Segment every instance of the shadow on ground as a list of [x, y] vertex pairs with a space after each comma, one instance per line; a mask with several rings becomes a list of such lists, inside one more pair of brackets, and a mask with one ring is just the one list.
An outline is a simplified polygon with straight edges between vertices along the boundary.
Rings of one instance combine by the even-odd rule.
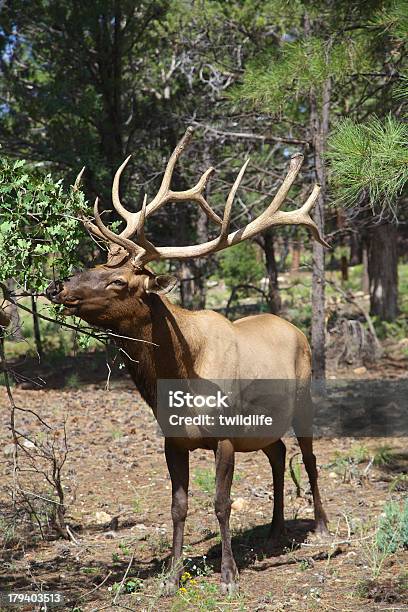
[[[81, 562], [80, 547], [76, 549], [71, 545], [61, 542], [60, 553], [54, 557], [45, 561], [33, 561], [28, 565], [26, 576], [17, 576], [11, 571], [0, 576], [0, 591], [6, 591], [22, 589], [29, 590], [39, 583], [45, 583], [48, 591], [60, 591], [65, 595], [66, 603], [78, 605], [87, 599], [85, 591], [89, 592], [103, 581], [105, 588], [121, 581], [128, 566], [129, 560], [88, 563], [84, 569]], [[268, 540], [269, 523], [242, 531], [232, 537], [232, 545], [238, 567], [241, 571], [257, 562], [275, 558], [273, 565], [284, 565], [296, 562], [285, 554], [297, 550], [313, 529], [313, 520], [291, 520], [286, 522], [287, 533], [281, 545], [272, 547]], [[145, 562], [137, 558], [137, 549], [130, 575], [144, 579], [157, 577], [164, 573], [169, 564], [170, 554], [162, 558], [155, 557]], [[216, 573], [220, 573], [221, 553], [221, 545], [217, 544], [210, 547], [206, 555], [206, 564]], [[203, 562], [202, 555], [189, 558], [190, 563], [199, 567]], [[200, 540], [193, 543], [195, 545], [211, 540], [216, 534], [210, 533]], [[252, 568], [261, 571], [268, 568], [270, 564], [262, 565]], [[63, 574], [64, 580], [60, 580]]]
[[37, 357], [28, 356], [8, 361], [8, 366], [18, 387], [24, 389], [48, 389], [77, 388], [85, 384], [99, 384], [105, 382], [109, 377], [109, 381], [127, 381], [129, 377], [124, 369], [119, 369], [120, 360], [114, 360], [114, 354], [108, 354], [104, 351], [96, 351], [91, 353], [84, 353], [74, 356], [67, 356], [57, 352], [48, 354], [41, 359]]

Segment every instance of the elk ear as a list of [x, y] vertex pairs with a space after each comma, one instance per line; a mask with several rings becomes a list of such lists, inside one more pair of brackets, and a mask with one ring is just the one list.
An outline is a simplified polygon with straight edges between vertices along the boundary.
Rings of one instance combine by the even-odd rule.
[[171, 291], [177, 284], [178, 280], [175, 276], [169, 275], [164, 274], [146, 278], [145, 280], [144, 287], [147, 293], [152, 293], [165, 294]]

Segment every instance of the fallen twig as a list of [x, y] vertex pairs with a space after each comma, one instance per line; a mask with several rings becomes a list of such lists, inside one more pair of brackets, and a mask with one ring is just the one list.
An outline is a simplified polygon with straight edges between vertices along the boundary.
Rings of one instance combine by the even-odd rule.
[[119, 586], [112, 603], [114, 606], [116, 603], [116, 601], [121, 592], [121, 590], [124, 584], [134, 559], [135, 553], [133, 553], [126, 570], [124, 575]]

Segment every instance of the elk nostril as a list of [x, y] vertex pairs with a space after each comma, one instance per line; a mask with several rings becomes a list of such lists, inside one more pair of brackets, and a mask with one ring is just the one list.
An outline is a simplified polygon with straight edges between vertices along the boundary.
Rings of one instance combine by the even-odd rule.
[[51, 298], [55, 298], [61, 291], [63, 287], [62, 282], [58, 280], [53, 282], [47, 287], [46, 292], [47, 297]]

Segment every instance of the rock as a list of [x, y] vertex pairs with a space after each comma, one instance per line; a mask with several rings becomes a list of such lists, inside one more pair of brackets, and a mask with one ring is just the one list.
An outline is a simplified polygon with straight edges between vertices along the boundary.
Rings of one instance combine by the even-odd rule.
[[353, 372], [358, 375], [362, 375], [366, 373], [367, 372], [367, 368], [363, 366], [354, 369]]
[[333, 479], [337, 479], [338, 478], [338, 474], [334, 472], [330, 472], [329, 474], [329, 478]]
[[136, 524], [135, 527], [136, 528], [140, 530], [147, 530], [147, 527], [142, 523], [138, 523], [140, 524]]
[[234, 512], [242, 512], [248, 508], [248, 501], [241, 497], [239, 497], [232, 503], [231, 510]]
[[109, 523], [112, 521], [113, 517], [107, 513], [103, 511], [97, 511], [95, 514], [95, 519], [97, 524], [101, 525], [102, 524]]
[[148, 538], [148, 534], [144, 533], [140, 533], [135, 536], [137, 541], [146, 541]]
[[35, 444], [29, 440], [28, 439], [24, 439], [23, 444], [24, 447], [29, 448], [34, 448], [35, 446]]

